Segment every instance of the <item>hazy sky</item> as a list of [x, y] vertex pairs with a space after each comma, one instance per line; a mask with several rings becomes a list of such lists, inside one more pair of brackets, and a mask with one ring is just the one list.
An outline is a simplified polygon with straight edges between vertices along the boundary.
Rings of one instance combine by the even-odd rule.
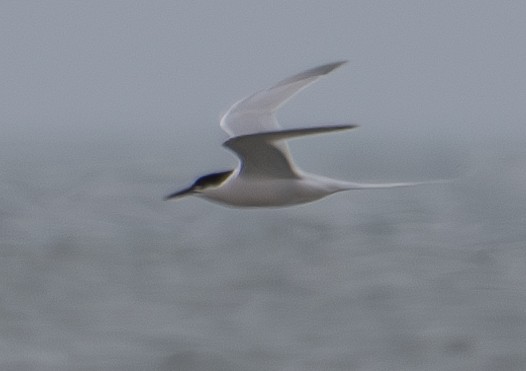
[[218, 127], [218, 115], [239, 98], [304, 69], [335, 60], [348, 59], [350, 63], [296, 98], [280, 115], [285, 127], [348, 121], [359, 123], [361, 141], [382, 137], [402, 140], [409, 137], [477, 138], [496, 134], [506, 140], [523, 135], [526, 121], [526, 3], [518, 1], [241, 1], [3, 1], [0, 5], [0, 44], [2, 52], [0, 95], [2, 142], [30, 138], [42, 141], [88, 138], [112, 141], [121, 137], [140, 141], [147, 148], [166, 142], [180, 149], [180, 153], [212, 147], [219, 153], [224, 135]]

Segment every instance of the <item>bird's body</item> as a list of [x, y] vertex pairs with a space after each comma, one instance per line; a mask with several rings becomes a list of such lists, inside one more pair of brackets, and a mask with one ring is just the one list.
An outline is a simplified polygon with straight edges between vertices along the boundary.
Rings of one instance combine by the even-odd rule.
[[211, 188], [209, 191], [202, 193], [202, 197], [212, 201], [226, 204], [238, 207], [275, 207], [288, 206], [305, 203], [317, 200], [331, 194], [345, 189], [343, 185], [332, 179], [309, 174], [302, 174], [301, 178], [293, 179], [279, 179], [265, 178], [259, 179], [255, 178], [237, 177], [234, 172], [220, 187]]
[[304, 172], [294, 164], [287, 145], [286, 140], [304, 136], [356, 128], [357, 125], [346, 124], [284, 130], [280, 126], [275, 117], [276, 110], [295, 94], [315, 81], [346, 62], [336, 62], [311, 69], [288, 78], [268, 89], [257, 92], [235, 103], [222, 117], [220, 125], [231, 137], [222, 144], [235, 153], [240, 160], [239, 165], [233, 170], [210, 174], [198, 178], [190, 187], [169, 195], [166, 199], [179, 198], [188, 195], [196, 195], [211, 201], [234, 207], [282, 207], [311, 202], [340, 191], [355, 189], [390, 188], [418, 184], [412, 183], [363, 184], [342, 181]]

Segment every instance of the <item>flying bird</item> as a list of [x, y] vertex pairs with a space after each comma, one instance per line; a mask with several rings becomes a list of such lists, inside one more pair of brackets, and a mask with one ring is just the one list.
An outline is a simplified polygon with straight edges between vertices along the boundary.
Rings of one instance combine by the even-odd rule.
[[274, 115], [279, 108], [298, 92], [347, 62], [339, 61], [310, 69], [285, 79], [267, 89], [259, 91], [238, 101], [230, 107], [220, 120], [220, 126], [230, 136], [222, 145], [234, 152], [239, 159], [239, 164], [235, 169], [205, 175], [198, 178], [191, 186], [166, 196], [166, 200], [177, 199], [192, 195], [232, 207], [282, 207], [311, 202], [341, 191], [401, 187], [421, 184], [425, 182], [369, 184], [344, 181], [313, 174], [303, 171], [294, 163], [287, 144], [287, 140], [310, 135], [353, 129], [358, 126], [353, 124], [331, 125], [283, 130]]

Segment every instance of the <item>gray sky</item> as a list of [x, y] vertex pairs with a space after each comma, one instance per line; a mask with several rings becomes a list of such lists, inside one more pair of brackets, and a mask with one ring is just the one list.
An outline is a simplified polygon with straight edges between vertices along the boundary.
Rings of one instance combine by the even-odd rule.
[[0, 4], [0, 44], [2, 51], [0, 98], [2, 142], [31, 138], [41, 141], [92, 139], [113, 142], [120, 138], [137, 140], [146, 148], [163, 144], [176, 147], [181, 155], [204, 148], [211, 148], [223, 156], [218, 144], [225, 138], [218, 126], [218, 115], [239, 98], [304, 69], [335, 60], [348, 59], [351, 63], [300, 95], [281, 112], [283, 126], [290, 127], [328, 122], [355, 122], [362, 126], [357, 140], [367, 141], [384, 138], [407, 143], [414, 138], [444, 138], [453, 140], [497, 136], [505, 141], [523, 136], [526, 119], [526, 3], [517, 1], [502, 2], [490, 1], [267, 1], [141, 1], [5, 1]]

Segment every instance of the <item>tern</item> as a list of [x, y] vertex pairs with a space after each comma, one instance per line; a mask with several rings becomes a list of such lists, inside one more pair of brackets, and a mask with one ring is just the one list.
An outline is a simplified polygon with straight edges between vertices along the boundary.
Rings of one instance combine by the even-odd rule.
[[311, 135], [353, 129], [358, 126], [353, 124], [331, 125], [283, 130], [274, 115], [279, 108], [298, 92], [347, 62], [339, 61], [310, 69], [285, 79], [267, 89], [259, 91], [234, 103], [220, 119], [220, 126], [230, 137], [222, 144], [237, 155], [239, 163], [235, 169], [205, 175], [198, 178], [191, 186], [166, 196], [166, 200], [192, 195], [231, 207], [283, 207], [311, 202], [341, 191], [365, 189], [381, 189], [417, 185], [425, 182], [369, 184], [349, 182], [308, 173], [300, 169], [293, 161], [286, 140]]

